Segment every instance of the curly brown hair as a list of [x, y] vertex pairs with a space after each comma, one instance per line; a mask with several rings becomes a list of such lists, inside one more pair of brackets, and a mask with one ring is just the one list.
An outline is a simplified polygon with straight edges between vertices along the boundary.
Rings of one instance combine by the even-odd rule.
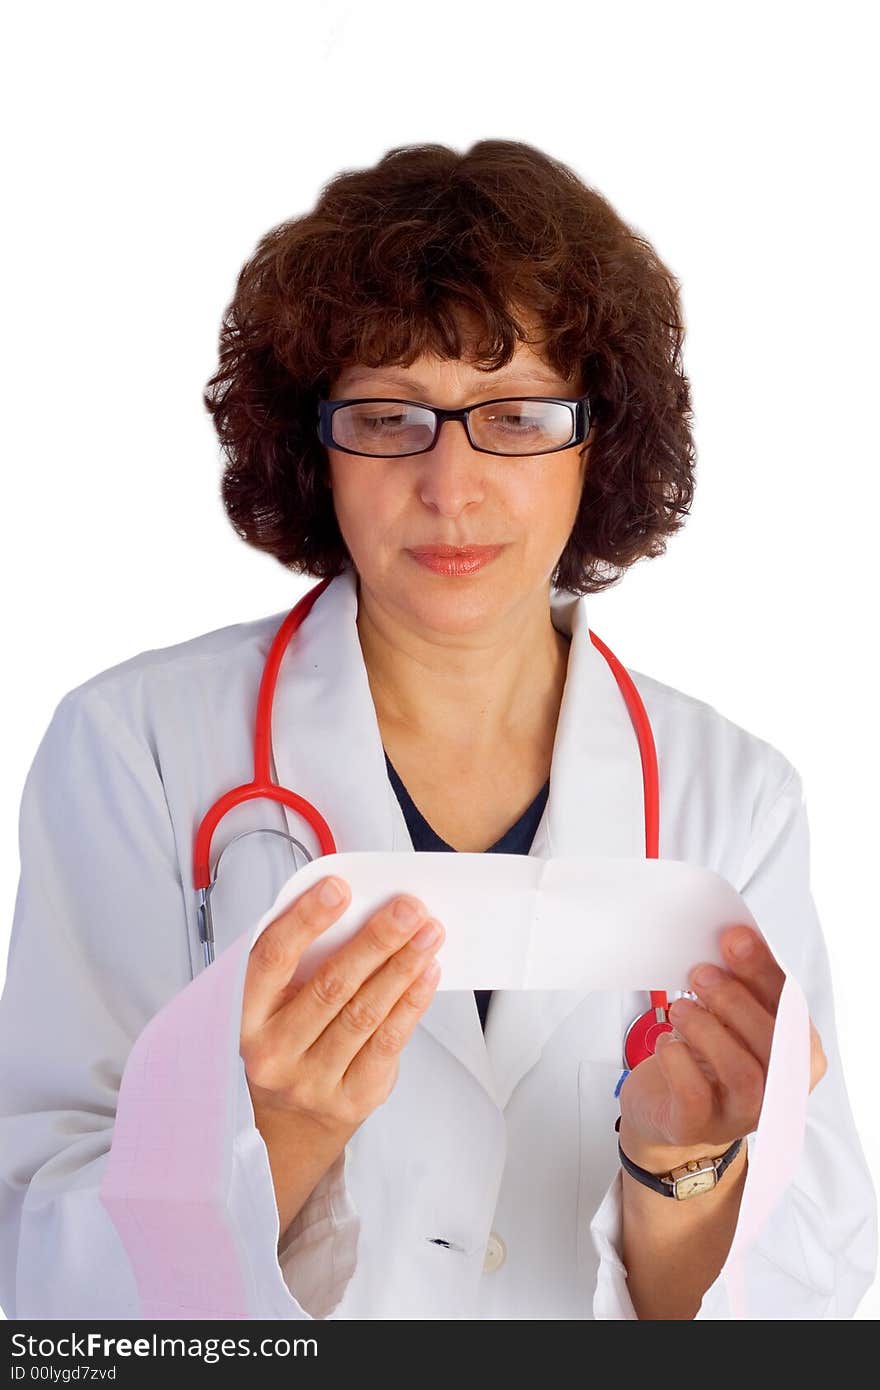
[[526, 332], [517, 310], [529, 312], [545, 331], [544, 359], [567, 378], [580, 374], [591, 410], [590, 455], [577, 518], [551, 580], [556, 587], [579, 595], [608, 588], [638, 559], [663, 554], [667, 536], [680, 528], [693, 500], [695, 456], [689, 383], [680, 363], [684, 336], [678, 282], [648, 242], [565, 165], [526, 143], [482, 139], [463, 154], [438, 143], [395, 147], [370, 168], [340, 172], [325, 185], [313, 210], [268, 230], [243, 268], [221, 324], [218, 369], [203, 395], [226, 457], [220, 492], [229, 521], [243, 539], [295, 571], [324, 578], [352, 564], [334, 512], [326, 452], [317, 435], [317, 406], [345, 365], [408, 366], [423, 353], [463, 358], [462, 314], [481, 331], [466, 344], [475, 363], [491, 370], [506, 366]]

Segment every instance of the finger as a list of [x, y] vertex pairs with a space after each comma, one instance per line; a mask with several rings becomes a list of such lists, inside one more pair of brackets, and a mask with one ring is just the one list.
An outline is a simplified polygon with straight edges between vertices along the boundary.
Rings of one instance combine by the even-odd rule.
[[[367, 978], [351, 999], [346, 1002], [308, 1050], [307, 1061], [337, 1077], [344, 1073], [356, 1055], [383, 1026], [388, 1027], [388, 1017], [400, 1000], [425, 970], [432, 956], [442, 944], [445, 934], [441, 924], [435, 919], [428, 919], [411, 940], [395, 952], [378, 971]], [[389, 1036], [399, 1034], [399, 1028], [392, 1024]]]
[[342, 1078], [342, 1086], [355, 1093], [372, 1092], [387, 1087], [388, 1094], [396, 1081], [397, 1069], [389, 1069], [389, 1063], [398, 1057], [433, 998], [442, 971], [435, 958], [404, 993], [379, 1027], [355, 1056]]
[[827, 1058], [823, 1048], [820, 1035], [811, 1020], [810, 1025], [810, 1092], [825, 1075], [828, 1067]]
[[710, 964], [704, 964], [692, 971], [688, 983], [697, 993], [701, 1002], [725, 1024], [749, 1049], [761, 1064], [766, 1075], [772, 1043], [775, 1019], [744, 983], [728, 973]]
[[403, 894], [391, 899], [370, 917], [353, 938], [324, 960], [272, 1019], [271, 1029], [284, 1037], [284, 1048], [301, 1055], [312, 1046], [338, 1014], [355, 996], [365, 981], [426, 924], [428, 913], [423, 903], [413, 895]]
[[242, 1008], [242, 1037], [246, 1038], [259, 1031], [287, 998], [287, 987], [303, 953], [308, 945], [342, 915], [350, 900], [350, 887], [343, 879], [333, 878], [343, 889], [341, 900], [335, 903], [325, 902], [323, 895], [329, 877], [319, 880], [292, 902], [289, 907], [268, 925], [251, 948], [246, 972]]
[[709, 1062], [718, 1080], [723, 1104], [725, 1126], [730, 1125], [739, 1133], [750, 1133], [757, 1125], [764, 1093], [764, 1071], [756, 1058], [712, 1012], [689, 999], [678, 999], [670, 1006], [669, 1016], [675, 1027], [689, 1045]]
[[776, 961], [762, 937], [747, 926], [738, 926], [723, 932], [721, 939], [721, 946], [727, 968], [748, 986], [768, 1011], [775, 1017], [785, 977], [784, 972]]
[[670, 1102], [667, 1138], [670, 1144], [686, 1146], [704, 1141], [711, 1142], [714, 1112], [717, 1104], [715, 1090], [688, 1044], [668, 1034], [662, 1034], [655, 1049], [655, 1056], [669, 1088]]

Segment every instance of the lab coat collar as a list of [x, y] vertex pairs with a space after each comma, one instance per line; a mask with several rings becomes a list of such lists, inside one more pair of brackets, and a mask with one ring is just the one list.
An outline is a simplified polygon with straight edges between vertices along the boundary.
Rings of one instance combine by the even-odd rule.
[[[276, 780], [313, 803], [329, 823], [339, 852], [362, 850], [413, 852], [413, 844], [386, 768], [383, 744], [356, 627], [358, 606], [356, 573], [350, 565], [327, 586], [290, 642], [280, 666], [272, 722], [272, 750]], [[552, 754], [549, 796], [529, 854], [540, 856], [591, 855], [645, 857], [642, 771], [638, 743], [623, 698], [606, 660], [590, 640], [585, 598], [551, 589], [551, 619], [558, 630], [571, 638], [568, 668]], [[586, 991], [499, 991], [493, 997], [484, 1037], [472, 992], [439, 990], [419, 1024], [458, 1058], [503, 1110], [520, 1078], [535, 1064], [554, 1029], [586, 996]], [[290, 834], [304, 840], [313, 856], [319, 852], [316, 838], [300, 817], [284, 808]]]

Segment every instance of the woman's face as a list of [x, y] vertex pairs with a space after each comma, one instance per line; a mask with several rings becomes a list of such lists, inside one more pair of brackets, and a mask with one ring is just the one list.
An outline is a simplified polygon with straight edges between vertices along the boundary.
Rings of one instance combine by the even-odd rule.
[[[570, 534], [579, 505], [587, 455], [584, 444], [538, 456], [496, 456], [471, 449], [462, 421], [445, 422], [431, 451], [395, 458], [373, 458], [327, 449], [336, 517], [364, 590], [384, 610], [411, 628], [451, 634], [468, 632], [522, 609], [530, 600], [545, 603], [550, 578]], [[582, 392], [581, 380], [565, 380], [526, 344], [520, 344], [509, 366], [489, 374], [459, 359], [447, 361], [424, 355], [407, 368], [346, 367], [335, 382], [329, 398], [367, 397], [407, 399], [450, 409], [506, 396], [559, 396], [571, 399]], [[434, 545], [503, 547], [494, 559], [470, 574], [442, 574], [422, 565], [409, 550]]]

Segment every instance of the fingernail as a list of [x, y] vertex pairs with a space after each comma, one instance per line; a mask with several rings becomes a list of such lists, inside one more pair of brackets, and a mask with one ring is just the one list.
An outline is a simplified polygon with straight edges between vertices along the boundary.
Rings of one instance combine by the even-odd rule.
[[334, 906], [340, 903], [344, 896], [344, 891], [342, 886], [340, 880], [334, 877], [329, 877], [322, 885], [319, 891], [319, 897], [321, 902], [327, 906]]
[[411, 944], [418, 950], [424, 950], [428, 948], [439, 939], [441, 932], [441, 924], [432, 918], [412, 937]]
[[754, 943], [752, 932], [745, 930], [733, 936], [729, 944], [729, 948], [733, 956], [741, 960], [751, 953]]
[[655, 1051], [675, 1040], [674, 1039], [671, 1031], [665, 1031], [660, 1033], [655, 1042]]
[[698, 986], [709, 987], [718, 983], [723, 979], [723, 972], [712, 964], [706, 964], [698, 967], [693, 973], [693, 980]]
[[669, 1006], [668, 1015], [671, 1020], [686, 1019], [691, 1011], [698, 1007], [694, 1002], [685, 998], [674, 1000]]
[[393, 911], [394, 919], [404, 927], [413, 926], [424, 914], [420, 907], [416, 907], [414, 903], [407, 899], [401, 899], [396, 902]]

